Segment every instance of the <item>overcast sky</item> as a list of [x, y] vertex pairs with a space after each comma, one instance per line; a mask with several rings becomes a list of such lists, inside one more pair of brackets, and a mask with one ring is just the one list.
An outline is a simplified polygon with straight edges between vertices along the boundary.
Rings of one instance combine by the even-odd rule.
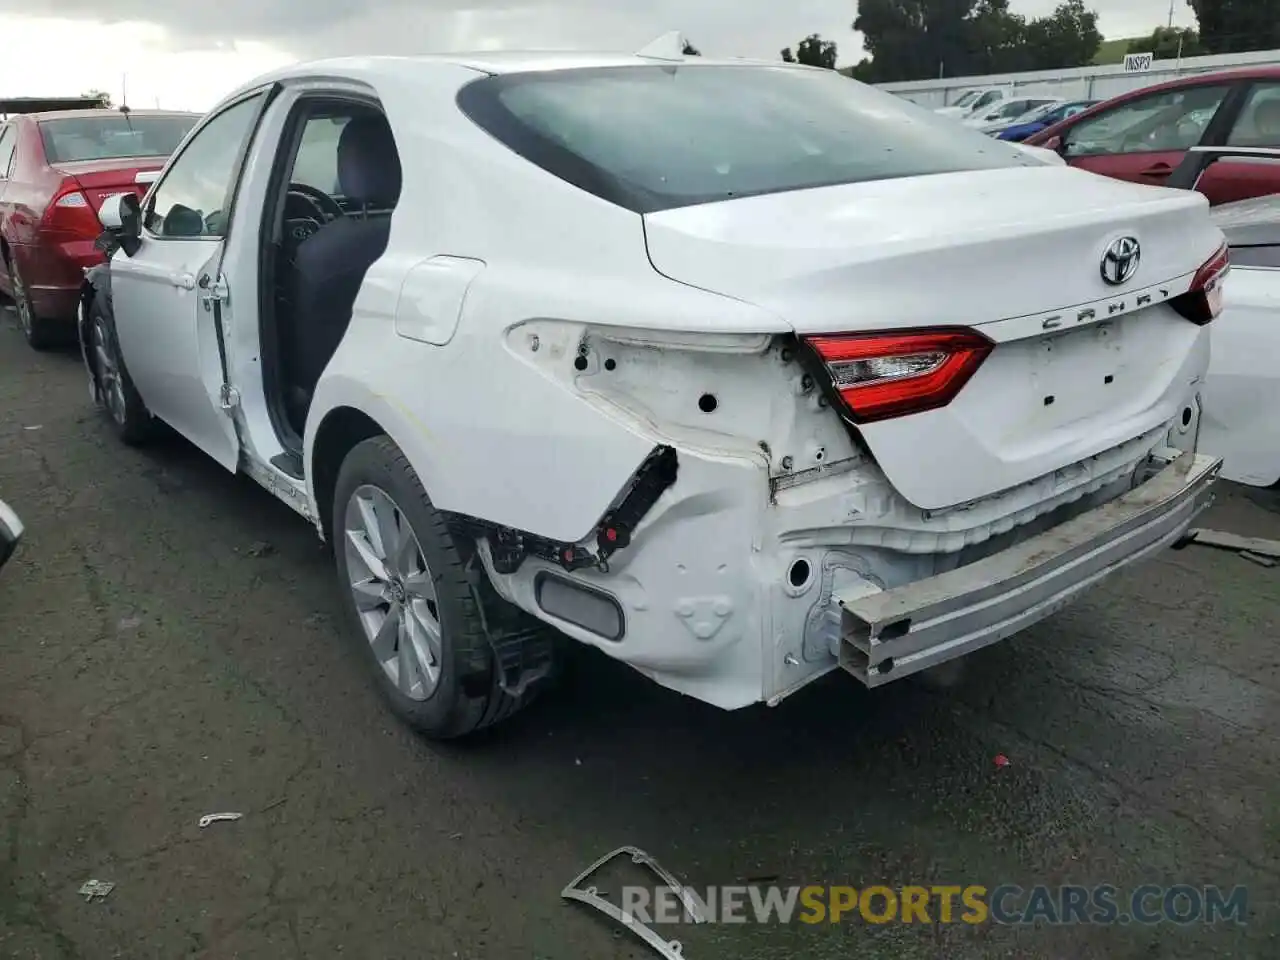
[[[857, 11], [853, 0], [492, 0], [77, 0], [0, 0], [0, 34], [5, 42], [0, 64], [0, 95], [76, 95], [90, 88], [106, 89], [119, 101], [126, 73], [129, 104], [204, 110], [236, 85], [279, 64], [315, 56], [509, 48], [582, 48], [633, 50], [667, 30], [678, 29], [707, 55], [771, 57], [813, 31], [838, 42], [841, 66], [858, 61], [862, 54], [860, 37], [850, 28]], [[1105, 37], [1140, 35], [1168, 21], [1169, 0], [1093, 0]], [[1011, 0], [1014, 10], [1033, 17], [1050, 11], [1058, 0]], [[1192, 26], [1194, 19], [1184, 0], [1175, 0], [1175, 24]]]

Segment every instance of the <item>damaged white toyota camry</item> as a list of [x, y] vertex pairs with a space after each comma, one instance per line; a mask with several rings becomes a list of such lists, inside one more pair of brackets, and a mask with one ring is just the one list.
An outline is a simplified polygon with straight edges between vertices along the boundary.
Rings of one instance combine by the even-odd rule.
[[140, 444], [163, 421], [231, 471], [244, 471], [314, 524], [332, 545], [351, 630], [395, 713], [432, 737], [461, 736], [513, 713], [552, 671], [558, 634], [592, 645], [666, 686], [727, 709], [779, 700], [835, 668], [875, 687], [994, 643], [1046, 616], [1107, 575], [1177, 542], [1208, 499], [1220, 462], [1195, 452], [1209, 339], [1228, 259], [1201, 195], [1133, 185], [1054, 165], [828, 70], [681, 57], [674, 45], [633, 56], [562, 54], [339, 60], [288, 67], [237, 91], [194, 128], [142, 201], [123, 195], [102, 208], [109, 262], [86, 279], [80, 333], [94, 397], [123, 441]]

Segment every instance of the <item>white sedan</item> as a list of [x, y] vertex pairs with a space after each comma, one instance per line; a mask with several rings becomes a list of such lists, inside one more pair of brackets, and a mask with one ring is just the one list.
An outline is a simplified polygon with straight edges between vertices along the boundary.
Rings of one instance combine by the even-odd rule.
[[1259, 487], [1280, 485], [1280, 377], [1276, 366], [1280, 353], [1280, 196], [1271, 195], [1219, 206], [1211, 214], [1226, 235], [1231, 248], [1232, 268], [1224, 290], [1224, 314], [1214, 326], [1211, 364], [1205, 390], [1206, 410], [1202, 425], [1201, 446], [1224, 459], [1223, 477]]
[[828, 70], [681, 56], [678, 38], [633, 56], [523, 53], [329, 61], [288, 67], [237, 90], [194, 128], [141, 204], [127, 196], [104, 207], [112, 260], [86, 284], [80, 336], [94, 397], [123, 441], [140, 444], [162, 420], [230, 471], [242, 470], [311, 522], [331, 544], [349, 631], [392, 710], [432, 737], [461, 736], [514, 712], [552, 671], [554, 632], [596, 647], [668, 687], [724, 708], [777, 702], [833, 669], [877, 687], [998, 641], [1048, 615], [1106, 576], [1179, 540], [1206, 502], [1220, 463], [1193, 450], [1224, 249], [1201, 196], [1122, 183], [1056, 165]]

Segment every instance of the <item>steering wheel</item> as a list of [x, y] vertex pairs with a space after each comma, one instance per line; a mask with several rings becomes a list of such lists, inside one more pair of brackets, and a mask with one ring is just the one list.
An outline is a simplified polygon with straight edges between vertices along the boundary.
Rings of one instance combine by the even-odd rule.
[[345, 211], [332, 197], [320, 190], [307, 184], [296, 182], [291, 182], [288, 187], [287, 193], [295, 196], [307, 203], [315, 210], [321, 223], [340, 218], [345, 216]]

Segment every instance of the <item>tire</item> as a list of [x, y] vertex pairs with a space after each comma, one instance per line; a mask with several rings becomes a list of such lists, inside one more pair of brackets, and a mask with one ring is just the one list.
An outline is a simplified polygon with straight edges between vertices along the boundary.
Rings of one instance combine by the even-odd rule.
[[59, 345], [58, 332], [50, 321], [37, 316], [21, 274], [16, 258], [11, 255], [8, 264], [11, 280], [12, 296], [18, 316], [20, 327], [29, 346], [38, 351], [46, 351]]
[[[530, 700], [533, 688], [516, 698], [501, 689], [478, 601], [457, 543], [402, 452], [388, 437], [380, 436], [363, 441], [350, 451], [339, 470], [334, 497], [331, 530], [339, 585], [354, 640], [386, 703], [398, 718], [426, 737], [443, 740], [467, 736], [512, 715]], [[368, 530], [388, 529], [388, 534], [404, 546], [400, 560], [378, 570], [389, 551]], [[392, 611], [397, 611], [405, 627], [397, 630]]]
[[94, 391], [99, 406], [112, 430], [123, 443], [130, 446], [142, 445], [152, 438], [155, 430], [155, 422], [133, 384], [123, 360], [116, 333], [111, 308], [100, 291], [91, 300], [87, 330], [86, 358], [91, 360]]

